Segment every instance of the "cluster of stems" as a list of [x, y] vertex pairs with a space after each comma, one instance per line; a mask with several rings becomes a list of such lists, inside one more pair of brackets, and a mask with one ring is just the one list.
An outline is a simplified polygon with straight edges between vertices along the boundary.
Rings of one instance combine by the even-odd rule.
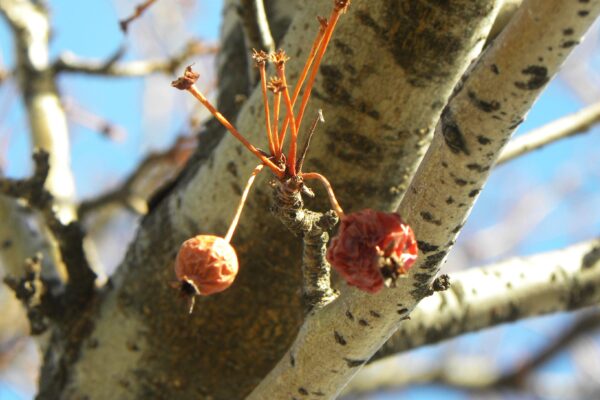
[[[298, 136], [318, 70], [339, 18], [348, 8], [351, 0], [335, 0], [333, 9], [328, 19], [318, 17], [320, 27], [293, 91], [289, 90], [284, 67], [289, 58], [282, 49], [270, 54], [260, 50], [254, 50], [252, 56], [260, 74], [265, 116], [265, 126], [269, 152], [262, 151], [250, 143], [216, 108], [194, 85], [199, 76], [188, 66], [184, 75], [172, 83], [174, 87], [188, 91], [239, 141], [260, 160], [262, 166], [267, 166], [278, 179], [283, 182], [292, 178], [296, 181], [315, 179], [320, 181], [325, 186], [333, 209], [341, 219], [344, 214], [336, 199], [329, 181], [322, 175], [314, 172], [306, 173], [302, 172], [302, 167], [310, 139], [315, 130], [318, 121], [323, 119], [321, 113], [311, 126], [308, 132], [305, 146], [298, 157]], [[227, 236], [230, 239], [243, 206], [242, 200]], [[267, 79], [267, 65], [270, 61], [275, 66], [276, 75]], [[284, 149], [288, 127], [291, 133], [288, 142], [287, 153]], [[282, 118], [280, 114], [282, 97], [286, 113]], [[247, 187], [251, 184], [260, 169], [254, 171]], [[271, 111], [268, 92], [272, 92], [272, 109]], [[295, 109], [298, 102], [299, 106]]]

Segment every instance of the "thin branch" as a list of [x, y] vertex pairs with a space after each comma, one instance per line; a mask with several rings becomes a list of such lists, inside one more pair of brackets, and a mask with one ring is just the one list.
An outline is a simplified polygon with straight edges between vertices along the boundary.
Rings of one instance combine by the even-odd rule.
[[152, 4], [156, 2], [156, 0], [146, 0], [138, 5], [137, 5], [135, 9], [133, 14], [127, 18], [120, 21], [119, 23], [121, 28], [123, 32], [127, 32], [129, 24], [142, 15]]
[[529, 133], [511, 140], [501, 154], [496, 164], [499, 165], [509, 161], [517, 157], [541, 148], [556, 141], [586, 132], [591, 129], [594, 125], [600, 123], [600, 101], [581, 110], [536, 129]]
[[53, 68], [56, 73], [66, 72], [115, 77], [138, 77], [156, 73], [173, 74], [190, 58], [194, 56], [213, 54], [217, 52], [218, 47], [206, 45], [198, 41], [190, 41], [180, 52], [168, 59], [156, 60], [147, 60], [124, 62], [120, 62], [118, 57], [112, 57], [108, 60], [102, 61], [96, 61], [81, 58], [71, 53], [65, 53], [61, 54], [54, 64]]
[[[83, 201], [78, 208], [78, 212], [79, 218], [83, 220], [90, 215], [90, 214], [113, 204], [120, 204], [125, 206], [132, 211], [138, 214], [143, 215], [148, 212], [148, 201], [152, 194], [168, 177], [176, 175], [177, 171], [183, 166], [191, 154], [197, 143], [196, 138], [190, 137], [179, 137], [171, 148], [163, 152], [152, 153], [148, 155], [128, 177], [118, 187], [103, 194], [95, 198]], [[162, 177], [158, 178], [152, 174], [152, 184], [150, 190], [141, 191], [139, 187], [140, 182], [147, 178], [156, 167], [162, 164], [168, 164], [164, 168], [168, 170], [167, 177]]]

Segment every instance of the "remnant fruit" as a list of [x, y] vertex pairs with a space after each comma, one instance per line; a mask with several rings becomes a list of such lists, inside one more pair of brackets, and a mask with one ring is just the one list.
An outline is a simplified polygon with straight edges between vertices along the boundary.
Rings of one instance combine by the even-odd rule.
[[332, 239], [326, 255], [328, 261], [345, 280], [349, 285], [370, 293], [376, 293], [385, 286], [395, 286], [396, 280], [401, 276], [406, 275], [416, 259], [418, 251], [417, 244], [412, 230], [401, 218], [397, 213], [387, 213], [367, 209], [344, 215], [337, 236]]
[[191, 293], [205, 296], [220, 292], [226, 289], [233, 283], [238, 271], [238, 260], [234, 248], [223, 238], [212, 235], [198, 235], [187, 240], [182, 244], [176, 258], [175, 272], [178, 280], [182, 283], [182, 290], [187, 289], [183, 286], [188, 285], [188, 289]]

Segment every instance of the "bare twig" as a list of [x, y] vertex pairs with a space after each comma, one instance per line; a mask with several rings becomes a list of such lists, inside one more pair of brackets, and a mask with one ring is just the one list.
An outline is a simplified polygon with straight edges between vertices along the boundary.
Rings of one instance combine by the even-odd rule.
[[156, 2], [156, 0], [146, 0], [138, 5], [137, 5], [135, 9], [133, 14], [127, 18], [120, 21], [119, 23], [121, 28], [123, 32], [127, 32], [128, 27], [130, 23], [141, 16], [152, 4]]
[[83, 59], [71, 53], [65, 53], [61, 54], [54, 64], [54, 71], [58, 73], [65, 72], [117, 77], [132, 77], [143, 76], [155, 73], [173, 74], [191, 57], [200, 55], [213, 54], [219, 49], [215, 46], [208, 46], [199, 41], [190, 41], [179, 53], [166, 60], [148, 60], [124, 62], [119, 62], [119, 57], [112, 57], [108, 60], [102, 61], [96, 61]]
[[[116, 188], [93, 199], [84, 201], [79, 205], [78, 214], [81, 219], [85, 218], [91, 213], [112, 204], [118, 203], [139, 214], [144, 215], [148, 210], [148, 201], [152, 194], [159, 186], [172, 177], [181, 169], [195, 148], [197, 141], [195, 137], [182, 137], [178, 138], [173, 146], [164, 152], [152, 153], [147, 156], [124, 182]], [[140, 187], [149, 179], [151, 180], [149, 188]], [[154, 172], [160, 169], [158, 178]]]
[[586, 132], [596, 124], [600, 123], [600, 101], [568, 116], [561, 118], [531, 132], [522, 136], [516, 138], [508, 143], [506, 147], [502, 152], [496, 164], [500, 165], [522, 155], [541, 148], [556, 141]]

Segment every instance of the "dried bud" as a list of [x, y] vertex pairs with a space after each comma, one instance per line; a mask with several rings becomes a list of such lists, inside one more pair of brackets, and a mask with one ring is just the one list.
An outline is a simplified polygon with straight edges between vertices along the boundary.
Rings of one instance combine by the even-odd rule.
[[346, 281], [349, 285], [370, 293], [377, 293], [384, 285], [393, 287], [398, 277], [405, 275], [416, 260], [418, 250], [416, 241], [411, 228], [403, 222], [399, 214], [379, 212], [370, 209], [366, 209], [355, 213], [344, 215], [337, 236], [332, 239], [326, 255], [327, 259], [336, 270]]
[[267, 88], [275, 94], [283, 92], [286, 86], [284, 85], [282, 80], [280, 78], [276, 77], [272, 77], [268, 80], [270, 81], [267, 83]]
[[187, 90], [191, 88], [199, 78], [199, 74], [193, 71], [191, 66], [187, 66], [185, 70], [184, 75], [171, 83], [172, 86], [178, 89], [183, 90]]
[[187, 294], [208, 295], [220, 292], [226, 289], [233, 283], [238, 271], [238, 261], [234, 248], [223, 238], [211, 235], [199, 235], [185, 241], [181, 246], [176, 258], [175, 267], [175, 273], [182, 286], [182, 290]]
[[257, 67], [264, 66], [269, 58], [269, 55], [265, 52], [266, 51], [253, 49], [252, 58], [254, 59], [256, 68]]
[[348, 7], [350, 6], [351, 0], [334, 0], [334, 9], [339, 12], [344, 13], [346, 12]]
[[317, 16], [317, 19], [319, 23], [321, 32], [323, 32], [327, 29], [328, 23], [328, 22], [327, 18], [321, 16]]
[[281, 49], [280, 49], [274, 53], [271, 53], [269, 56], [272, 63], [274, 63], [277, 68], [281, 68], [290, 58], [286, 55], [285, 51]]

